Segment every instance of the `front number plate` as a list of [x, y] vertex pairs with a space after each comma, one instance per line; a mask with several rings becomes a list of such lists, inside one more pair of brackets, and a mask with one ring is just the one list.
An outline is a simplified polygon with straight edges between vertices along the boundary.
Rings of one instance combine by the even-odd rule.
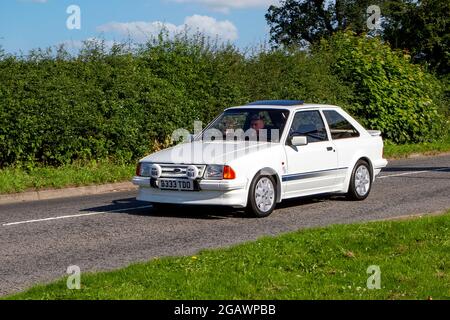
[[189, 191], [193, 191], [194, 189], [193, 181], [189, 180], [181, 179], [159, 179], [158, 182], [159, 188], [163, 190], [174, 190]]

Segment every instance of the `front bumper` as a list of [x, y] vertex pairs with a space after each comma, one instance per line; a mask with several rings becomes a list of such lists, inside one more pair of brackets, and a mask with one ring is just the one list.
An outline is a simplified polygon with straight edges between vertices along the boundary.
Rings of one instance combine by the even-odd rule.
[[162, 190], [150, 186], [150, 178], [144, 177], [134, 177], [132, 181], [135, 185], [139, 186], [139, 193], [136, 200], [151, 202], [177, 204], [204, 205], [220, 205], [238, 207], [245, 207], [247, 204], [247, 180], [200, 180], [198, 184], [201, 190], [197, 191], [184, 191]]

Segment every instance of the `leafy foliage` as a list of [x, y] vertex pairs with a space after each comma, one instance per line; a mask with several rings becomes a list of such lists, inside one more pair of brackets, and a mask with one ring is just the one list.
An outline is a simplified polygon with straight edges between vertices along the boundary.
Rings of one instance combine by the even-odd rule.
[[108, 49], [103, 42], [93, 41], [86, 43], [78, 55], [73, 56], [62, 48], [31, 51], [27, 56], [0, 55], [0, 167], [12, 166], [61, 165], [80, 161], [106, 159], [118, 163], [128, 163], [150, 152], [169, 144], [172, 131], [177, 128], [192, 129], [194, 120], [208, 122], [226, 107], [263, 99], [304, 99], [310, 102], [334, 104], [344, 106], [362, 119], [368, 127], [381, 129], [387, 137], [396, 142], [416, 142], [437, 136], [436, 92], [440, 86], [434, 78], [376, 40], [337, 35], [335, 40], [324, 43], [311, 52], [294, 49], [258, 49], [250, 53], [241, 52], [231, 45], [220, 45], [199, 35], [193, 38], [179, 37], [171, 40], [161, 37], [139, 47], [128, 44], [118, 44]]
[[[270, 28], [271, 40], [273, 44], [286, 46], [295, 45], [310, 45], [339, 31], [350, 30], [358, 34], [374, 32], [381, 34], [383, 40], [388, 41], [393, 48], [406, 49], [411, 53], [414, 62], [424, 63], [442, 75], [448, 74], [450, 70], [450, 2], [446, 0], [423, 0], [419, 1], [405, 0], [363, 0], [359, 1], [351, 0], [337, 0], [333, 1], [317, 0], [313, 1], [301, 0], [282, 0], [278, 6], [272, 6], [267, 10], [266, 19]], [[377, 5], [381, 8], [382, 28], [377, 31], [370, 31], [366, 24], [369, 15], [367, 11], [370, 5]]]
[[323, 0], [311, 1], [305, 0], [281, 0], [279, 6], [271, 5], [265, 17], [270, 27], [271, 40], [274, 44], [287, 46], [297, 44], [311, 44], [338, 31], [349, 29], [359, 33], [366, 31], [367, 7], [375, 3], [371, 0], [363, 0], [359, 1], [349, 0], [327, 1]]
[[444, 0], [432, 0], [410, 1], [386, 1], [383, 11], [387, 12], [387, 18], [384, 24], [383, 38], [391, 44], [394, 48], [407, 49], [411, 52], [412, 57], [415, 62], [425, 63], [440, 74], [445, 75], [450, 72], [450, 1]]
[[350, 32], [337, 34], [328, 41], [323, 39], [319, 51], [328, 51], [334, 60], [332, 64], [334, 73], [338, 75], [342, 80], [354, 89], [354, 98], [352, 102], [350, 111], [364, 123], [367, 127], [380, 129], [386, 138], [396, 143], [404, 143], [428, 141], [432, 137], [440, 136], [443, 132], [444, 122], [443, 118], [439, 113], [439, 102], [443, 97], [442, 87], [436, 78], [427, 72], [420, 66], [411, 63], [411, 58], [408, 54], [393, 50], [378, 38], [358, 37]]
[[192, 130], [194, 120], [208, 122], [226, 107], [264, 98], [293, 98], [304, 97], [311, 100], [339, 103], [340, 93], [349, 91], [329, 73], [329, 68], [304, 53], [262, 52], [247, 57], [233, 46], [219, 45], [199, 36], [191, 39], [180, 37], [173, 40], [162, 38], [150, 41], [144, 46], [130, 49], [127, 45], [117, 45], [108, 50], [102, 42], [95, 41], [87, 42], [78, 56], [72, 56], [59, 47], [55, 50], [35, 50], [27, 56], [5, 56], [0, 61], [0, 167], [11, 165], [21, 165], [32, 166], [37, 163], [48, 165], [58, 165], [70, 163], [75, 160], [108, 159], [118, 162], [130, 162], [162, 146], [166, 146], [173, 130], [182, 127]]

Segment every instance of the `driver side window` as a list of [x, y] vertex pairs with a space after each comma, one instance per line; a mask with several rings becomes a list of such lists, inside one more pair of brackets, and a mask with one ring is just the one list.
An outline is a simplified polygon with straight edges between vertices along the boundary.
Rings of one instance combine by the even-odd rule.
[[290, 133], [291, 136], [299, 135], [307, 137], [308, 143], [311, 143], [324, 141], [328, 141], [327, 132], [323, 121], [319, 111], [300, 111], [295, 114], [291, 128]]

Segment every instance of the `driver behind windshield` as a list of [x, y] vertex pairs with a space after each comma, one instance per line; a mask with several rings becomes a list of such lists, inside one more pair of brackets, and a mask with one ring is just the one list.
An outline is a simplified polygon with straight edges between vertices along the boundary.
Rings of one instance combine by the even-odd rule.
[[256, 114], [251, 117], [251, 119], [250, 128], [254, 130], [255, 130], [257, 138], [258, 137], [260, 136], [260, 130], [265, 129], [265, 122], [263, 117], [257, 114]]
[[261, 115], [257, 114], [255, 114], [251, 117], [250, 124], [250, 129], [254, 130], [252, 134], [256, 134], [256, 139], [260, 141], [267, 141], [267, 134], [266, 125], [264, 119]]

